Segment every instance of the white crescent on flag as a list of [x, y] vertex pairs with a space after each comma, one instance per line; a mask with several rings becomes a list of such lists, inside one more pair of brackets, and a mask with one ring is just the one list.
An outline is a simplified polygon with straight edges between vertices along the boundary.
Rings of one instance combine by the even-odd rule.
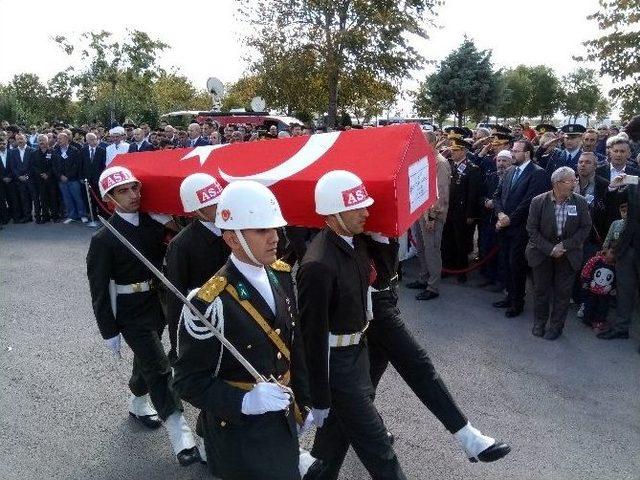
[[196, 147], [182, 158], [180, 160], [185, 160], [190, 158], [199, 157], [199, 161], [201, 166], [206, 162], [210, 154], [213, 150], [221, 148], [226, 146], [230, 144], [219, 144], [215, 145], [209, 145]]
[[313, 164], [329, 150], [338, 138], [341, 132], [331, 132], [329, 133], [312, 135], [300, 150], [290, 158], [275, 167], [265, 171], [248, 176], [233, 176], [219, 169], [219, 172], [222, 178], [229, 183], [238, 180], [251, 180], [256, 181], [268, 187], [284, 179], [292, 176], [303, 170]]

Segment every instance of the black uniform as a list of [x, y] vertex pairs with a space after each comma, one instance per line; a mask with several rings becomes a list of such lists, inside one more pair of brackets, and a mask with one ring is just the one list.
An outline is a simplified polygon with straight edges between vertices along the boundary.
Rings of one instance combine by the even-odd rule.
[[[193, 289], [200, 287], [224, 265], [230, 253], [229, 249], [221, 237], [212, 232], [198, 220], [194, 221], [173, 238], [169, 244], [166, 256], [166, 277], [185, 295]], [[181, 301], [174, 295], [170, 293], [167, 296], [167, 318], [169, 337], [171, 348], [169, 355], [170, 361], [176, 357], [178, 322], [183, 305]]]
[[330, 409], [328, 418], [316, 434], [312, 455], [324, 462], [324, 469], [318, 479], [336, 479], [350, 443], [373, 479], [405, 479], [381, 418], [373, 404], [374, 392], [369, 370], [369, 356], [366, 338], [352, 345], [329, 348], [329, 334], [347, 336], [341, 338], [349, 339], [351, 334], [363, 331], [367, 324], [367, 296], [371, 267], [363, 239], [354, 237], [354, 248], [330, 229], [323, 229], [312, 241], [298, 271], [298, 299], [306, 350], [313, 407], [320, 409]]
[[[34, 180], [39, 193], [41, 211], [37, 211], [38, 205], [36, 205], [36, 218], [40, 218], [44, 221], [48, 221], [51, 219], [57, 220], [59, 217], [60, 206], [58, 185], [53, 170], [53, 151], [50, 149], [43, 151], [38, 147], [34, 154], [34, 162], [33, 166], [34, 174]], [[47, 174], [46, 180], [40, 175]]]
[[[151, 280], [154, 275], [104, 226], [92, 237], [87, 257], [87, 271], [94, 310], [100, 331], [104, 339], [109, 339], [121, 333], [134, 354], [133, 369], [129, 384], [132, 393], [137, 396], [148, 394], [160, 417], [165, 419], [174, 412], [182, 409], [180, 402], [171, 385], [171, 369], [161, 342], [161, 336], [165, 323], [157, 291], [153, 289], [143, 292], [117, 295], [116, 302], [117, 313], [113, 313], [109, 291], [110, 280], [114, 280], [117, 285], [130, 285]], [[139, 226], [132, 225], [116, 213], [108, 221], [148, 259], [157, 267], [161, 267], [164, 254], [163, 238], [164, 227], [146, 214], [139, 213]]]
[[[174, 367], [176, 387], [183, 399], [202, 410], [205, 442], [208, 464], [213, 474], [227, 480], [295, 480], [300, 478], [298, 469], [299, 447], [293, 407], [287, 411], [270, 412], [260, 415], [244, 415], [241, 410], [243, 397], [256, 381], [247, 371], [198, 320], [191, 320], [185, 315], [180, 322], [178, 333], [179, 357]], [[202, 287], [192, 301], [263, 376], [276, 378], [283, 384], [290, 375], [292, 388], [298, 406], [302, 409], [309, 404], [308, 387], [303, 346], [300, 339], [292, 282], [288, 265], [280, 261], [266, 268], [276, 304], [275, 315], [261, 295], [229, 259], [226, 264]], [[276, 346], [238, 300], [247, 300], [258, 312], [289, 349], [290, 361]], [[237, 301], [228, 289], [229, 285], [238, 293]], [[223, 320], [213, 313], [221, 307]]]
[[482, 190], [482, 177], [479, 167], [465, 159], [465, 168], [461, 173], [456, 165], [452, 163], [452, 179], [450, 187], [449, 207], [446, 222], [444, 226], [442, 243], [443, 251], [443, 263], [448, 269], [461, 270], [468, 268], [468, 255], [472, 249], [474, 226], [467, 225], [467, 219], [476, 219], [480, 218], [479, 201]]
[[435, 369], [427, 353], [416, 341], [404, 324], [397, 303], [398, 297], [396, 291], [398, 259], [398, 241], [390, 238], [388, 244], [382, 243], [365, 236], [369, 254], [373, 261], [376, 269], [376, 278], [372, 286], [376, 290], [372, 292], [373, 319], [367, 331], [367, 337], [369, 341], [369, 349], [371, 380], [376, 388], [390, 361], [407, 384], [423, 403], [438, 419], [450, 433], [455, 433], [467, 424], [467, 420], [454, 401]]

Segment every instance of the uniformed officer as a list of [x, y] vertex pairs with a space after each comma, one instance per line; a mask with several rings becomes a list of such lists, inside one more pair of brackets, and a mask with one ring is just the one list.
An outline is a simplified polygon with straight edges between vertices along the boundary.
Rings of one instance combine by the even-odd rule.
[[550, 153], [545, 168], [550, 177], [554, 171], [563, 166], [567, 166], [576, 171], [578, 160], [582, 152], [582, 137], [586, 129], [583, 125], [577, 124], [567, 124], [560, 129], [563, 133], [564, 149], [556, 148]]
[[509, 446], [483, 434], [471, 425], [455, 403], [446, 386], [436, 371], [427, 353], [416, 341], [404, 324], [397, 306], [398, 297], [396, 292], [398, 261], [398, 241], [378, 234], [368, 234], [363, 237], [366, 243], [369, 255], [374, 263], [376, 275], [371, 289], [373, 319], [366, 333], [369, 345], [371, 381], [376, 388], [389, 362], [423, 403], [459, 442], [471, 462], [491, 462], [502, 458], [510, 452]]
[[[134, 353], [133, 370], [129, 383], [132, 394], [129, 405], [130, 415], [149, 428], [158, 428], [161, 424], [159, 417], [164, 421], [174, 453], [181, 465], [188, 465], [198, 460], [199, 456], [192, 434], [182, 414], [182, 405], [171, 384], [171, 370], [161, 342], [161, 336], [165, 323], [152, 274], [116, 237], [103, 227], [92, 237], [87, 257], [87, 270], [93, 306], [99, 328], [107, 347], [120, 357], [121, 335]], [[160, 268], [164, 254], [163, 242], [164, 226], [158, 220], [165, 220], [159, 216], [155, 218], [138, 211], [141, 197], [141, 184], [127, 168], [116, 166], [104, 170], [99, 179], [100, 195], [115, 208], [115, 213], [108, 221], [155, 265]]]
[[367, 209], [373, 202], [360, 178], [351, 172], [336, 170], [323, 175], [315, 186], [315, 198], [316, 212], [324, 217], [327, 225], [312, 241], [302, 261], [297, 275], [298, 301], [307, 356], [314, 421], [318, 428], [311, 454], [324, 462], [324, 470], [316, 477], [320, 479], [337, 479], [350, 443], [371, 476], [376, 479], [406, 479], [381, 419], [373, 403], [374, 391], [370, 376], [367, 341], [364, 335], [370, 316], [370, 302], [367, 295], [371, 271], [370, 261], [363, 240], [356, 235], [362, 233], [368, 213]]
[[230, 354], [204, 325], [185, 308], [179, 325], [178, 336], [178, 360], [175, 365], [175, 384], [183, 399], [202, 410], [205, 444], [210, 471], [226, 480], [295, 480], [300, 478], [298, 437], [295, 418], [299, 411], [308, 411], [308, 385], [289, 264], [276, 260], [277, 234], [276, 229], [285, 225], [276, 197], [263, 185], [250, 181], [239, 181], [230, 184], [223, 190], [217, 207], [216, 226], [222, 230], [224, 240], [232, 252], [224, 266], [199, 289], [190, 294], [193, 303], [263, 376], [278, 381], [257, 383], [237, 359]]
[[[482, 185], [482, 175], [479, 168], [467, 159], [467, 153], [471, 146], [469, 142], [456, 138], [452, 138], [450, 148], [450, 160], [452, 164], [452, 179], [449, 193], [450, 197], [447, 218], [443, 231], [443, 263], [448, 269], [461, 270], [468, 268], [468, 254], [470, 253], [473, 241], [473, 227], [480, 216], [480, 209], [479, 202]], [[467, 278], [464, 272], [458, 275], [458, 282], [466, 282]]]
[[[229, 256], [230, 250], [222, 238], [220, 229], [214, 225], [217, 205], [222, 188], [213, 176], [203, 173], [195, 173], [185, 178], [180, 187], [180, 195], [184, 212], [195, 217], [191, 223], [172, 239], [168, 246], [166, 257], [166, 276], [184, 295], [193, 289], [201, 286], [223, 266]], [[171, 348], [168, 356], [172, 364], [176, 358], [178, 322], [183, 304], [174, 294], [167, 297], [167, 321]]]

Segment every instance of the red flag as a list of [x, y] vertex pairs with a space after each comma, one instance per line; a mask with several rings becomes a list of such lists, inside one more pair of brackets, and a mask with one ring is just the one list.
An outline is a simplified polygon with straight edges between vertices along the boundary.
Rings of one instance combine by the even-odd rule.
[[216, 177], [223, 187], [230, 181], [241, 179], [253, 179], [270, 187], [280, 202], [284, 217], [291, 225], [320, 227], [324, 225], [322, 218], [315, 213], [314, 196], [315, 183], [326, 172], [338, 169], [351, 171], [363, 179], [364, 187], [357, 194], [367, 194], [374, 199], [366, 229], [390, 236], [400, 236], [436, 199], [436, 170], [435, 155], [417, 124], [405, 124], [385, 127], [321, 134], [284, 139], [117, 155], [113, 163], [128, 167], [142, 183], [142, 211], [183, 215], [179, 194], [180, 183], [189, 173], [204, 172]]

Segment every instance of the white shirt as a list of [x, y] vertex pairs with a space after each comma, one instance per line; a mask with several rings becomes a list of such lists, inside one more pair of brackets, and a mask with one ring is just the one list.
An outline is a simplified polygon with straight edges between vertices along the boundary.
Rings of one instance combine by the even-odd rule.
[[347, 236], [339, 235], [342, 239], [346, 241], [352, 248], [354, 248], [353, 237], [351, 236]]
[[0, 152], [0, 159], [2, 162], [5, 168], [6, 168], [7, 164], [7, 156], [8, 150], [3, 151], [5, 152]]
[[18, 148], [21, 161], [24, 161], [24, 157], [26, 149], [26, 147], [24, 148]]
[[113, 160], [116, 156], [116, 155], [124, 153], [128, 153], [129, 148], [129, 144], [126, 142], [120, 142], [117, 146], [113, 144], [108, 145], [106, 149], [106, 157], [105, 166], [108, 167]]
[[622, 170], [618, 170], [612, 165], [614, 164], [610, 164], [610, 181], [613, 181], [616, 177], [624, 174], [625, 172], [626, 165], [625, 165], [620, 169]]
[[[122, 218], [129, 223], [134, 226], [139, 226], [139, 212], [130, 213], [126, 212], [121, 212], [116, 209], [116, 213]], [[164, 225], [173, 219], [170, 216], [161, 214], [149, 213], [150, 217], [159, 223]]]
[[263, 266], [259, 266], [251, 265], [241, 261], [231, 253], [230, 258], [233, 263], [240, 272], [260, 294], [269, 306], [274, 314], [276, 313], [275, 299], [273, 293], [266, 270]]
[[214, 222], [207, 222], [200, 220], [200, 223], [208, 229], [217, 236], [220, 237], [221, 235], [221, 230], [217, 227], [215, 226]]

